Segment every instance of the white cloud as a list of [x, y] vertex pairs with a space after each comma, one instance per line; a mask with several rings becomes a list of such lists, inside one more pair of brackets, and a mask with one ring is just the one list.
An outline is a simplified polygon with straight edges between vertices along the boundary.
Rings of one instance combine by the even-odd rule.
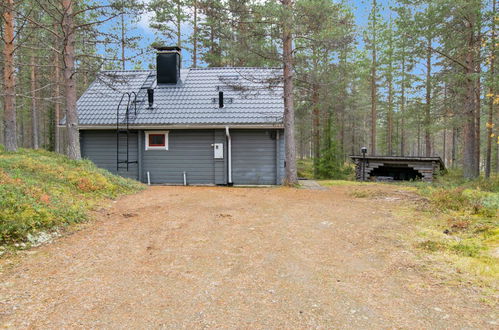
[[153, 31], [150, 27], [150, 23], [152, 19], [153, 15], [153, 13], [151, 12], [146, 12], [142, 14], [137, 24], [139, 27], [149, 32], [153, 32]]
[[[138, 26], [147, 32], [153, 32], [153, 31], [150, 27], [150, 23], [152, 19], [153, 15], [153, 13], [149, 11], [146, 8], [146, 10], [141, 16], [137, 23]], [[151, 0], [142, 0], [143, 5], [146, 7], [148, 6]]]

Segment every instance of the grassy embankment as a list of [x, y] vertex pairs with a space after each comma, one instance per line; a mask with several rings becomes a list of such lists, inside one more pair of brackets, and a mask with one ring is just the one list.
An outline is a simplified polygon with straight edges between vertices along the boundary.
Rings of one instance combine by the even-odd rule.
[[138, 182], [113, 175], [106, 171], [98, 168], [89, 161], [73, 161], [62, 155], [41, 150], [37, 151], [22, 149], [17, 152], [6, 152], [0, 145], [0, 247], [17, 245], [26, 246], [39, 242], [39, 237], [63, 228], [68, 225], [82, 222], [88, 219], [90, 210], [96, 207], [101, 201], [141, 190], [143, 186]]

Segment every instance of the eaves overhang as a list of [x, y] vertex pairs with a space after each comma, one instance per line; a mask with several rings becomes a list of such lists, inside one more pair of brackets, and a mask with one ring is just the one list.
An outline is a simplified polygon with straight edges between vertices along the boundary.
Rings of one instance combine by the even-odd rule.
[[[229, 128], [250, 129], [283, 129], [284, 125], [281, 123], [274, 123], [272, 124], [226, 124], [204, 125], [192, 125], [194, 124], [186, 125], [130, 125], [128, 129], [137, 130], [162, 129], [224, 129], [228, 126]], [[78, 130], [116, 130], [116, 125], [80, 125]], [[59, 128], [65, 128], [65, 125], [58, 125]]]

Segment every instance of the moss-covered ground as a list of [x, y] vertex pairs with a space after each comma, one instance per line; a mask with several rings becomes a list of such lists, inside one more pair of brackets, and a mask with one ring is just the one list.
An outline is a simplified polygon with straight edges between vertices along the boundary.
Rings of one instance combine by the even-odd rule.
[[30, 235], [49, 232], [74, 223], [82, 222], [88, 219], [89, 213], [102, 200], [116, 197], [143, 189], [143, 185], [132, 180], [113, 175], [105, 170], [97, 168], [94, 164], [86, 160], [76, 161], [68, 159], [66, 156], [42, 150], [21, 149], [17, 152], [6, 152], [0, 145], [0, 245], [6, 246], [26, 242]]

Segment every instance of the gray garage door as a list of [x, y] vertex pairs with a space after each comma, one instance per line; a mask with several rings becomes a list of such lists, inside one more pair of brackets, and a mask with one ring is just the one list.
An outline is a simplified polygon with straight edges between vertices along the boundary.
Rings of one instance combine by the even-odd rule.
[[270, 130], [231, 130], [232, 144], [232, 167], [233, 171], [232, 175], [234, 184], [248, 184], [252, 185], [265, 184], [276, 184], [276, 145], [275, 134]]

